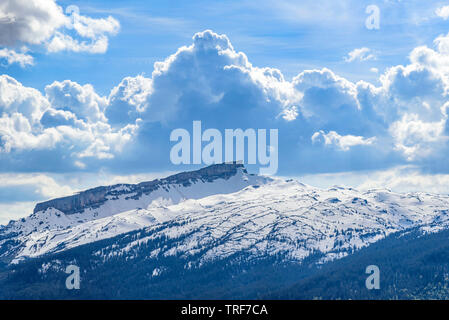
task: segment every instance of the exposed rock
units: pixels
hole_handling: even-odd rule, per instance
[[[98,207],[106,201],[108,196],[117,196],[121,194],[132,194],[131,198],[138,198],[143,194],[148,194],[157,189],[172,184],[178,184],[186,186],[199,180],[211,182],[217,179],[228,179],[236,174],[238,168],[242,168],[245,173],[247,172],[242,163],[233,163],[215,164],[199,170],[176,174],[163,179],[157,179],[152,181],[144,182],[137,184],[121,184],[110,186],[103,186],[87,190],[74,195],[61,198],[54,199],[37,204],[34,209],[34,213],[45,210],[52,207],[61,211],[67,214],[71,214],[81,212],[87,207]]]

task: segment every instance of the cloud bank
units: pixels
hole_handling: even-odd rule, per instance
[[[388,168],[399,165],[415,165],[424,170],[446,173],[449,168],[445,159],[448,149],[449,34],[436,38],[433,47],[421,46],[410,52],[410,64],[392,66],[379,76],[380,85],[376,86],[365,81],[352,82],[328,69],[305,70],[289,81],[278,69],[254,67],[244,53],[237,51],[226,36],[208,30],[194,35],[192,44],[182,47],[163,61],[156,62],[150,78],[142,75],[125,78],[105,96],[100,96],[90,84],[81,84],[68,80],[47,85],[43,92],[24,86],[8,75],[0,76],[0,162],[5,169],[18,171],[97,170],[103,166],[127,171],[161,170],[174,169],[169,165],[170,131],[176,128],[191,128],[192,120],[201,120],[206,127],[222,129],[229,128],[279,128],[280,165],[281,174],[331,172]],[[101,24],[89,29],[78,28],[88,38],[106,31]],[[25,155],[36,160],[32,163],[19,162]]]
[[[423,189],[434,192],[446,192],[449,179],[448,144],[449,35],[440,35],[431,46],[420,46],[410,52],[408,64],[392,66],[379,75],[378,86],[364,81],[352,82],[326,68],[303,71],[289,81],[275,68],[253,66],[245,54],[234,48],[228,37],[207,30],[194,35],[190,44],[180,48],[164,60],[156,63],[150,76],[139,75],[126,77],[105,95],[99,94],[91,84],[68,80],[51,82],[42,91],[25,86],[9,75],[0,75],[0,181],[4,185],[0,208],[18,214],[38,200],[72,193],[76,189],[116,181],[114,177],[142,176],[143,173],[177,171],[185,169],[170,164],[170,132],[177,128],[191,129],[193,120],[201,120],[205,129],[248,128],[279,129],[279,175],[300,176],[308,183],[325,180],[338,184],[349,180],[349,185],[363,187],[390,187],[400,191]],[[79,32],[91,39],[99,39],[99,34],[108,29],[96,26],[91,33],[79,26]],[[98,181],[98,172],[106,172],[113,178]],[[81,181],[90,174],[89,185]],[[7,18],[2,14],[1,23]],[[20,193],[21,199],[13,198]]]

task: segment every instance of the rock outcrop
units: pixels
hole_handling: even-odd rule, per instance
[[[121,194],[130,194],[130,198],[137,199],[144,194],[148,194],[157,189],[162,188],[168,185],[175,184],[187,186],[199,180],[206,182],[211,182],[217,179],[228,179],[236,174],[239,167],[246,173],[246,170],[242,163],[233,163],[215,164],[199,170],[179,173],[166,178],[135,184],[121,184],[110,186],[103,186],[87,190],[74,195],[61,198],[54,199],[37,204],[34,209],[34,213],[45,210],[52,207],[61,211],[67,214],[72,214],[81,212],[88,207],[97,207],[104,203],[108,197],[115,197]]]

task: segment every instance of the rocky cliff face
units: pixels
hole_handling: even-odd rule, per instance
[[[108,192],[111,187],[100,187],[81,192],[75,195],[51,200],[37,204],[34,209],[34,213],[39,211],[43,211],[50,207],[55,208],[67,214],[72,214],[80,211],[84,208],[88,206],[98,205],[102,203],[106,200],[106,196]]]
[[[66,214],[72,214],[82,212],[85,208],[90,207],[94,208],[99,206],[105,202],[110,197],[116,197],[123,194],[130,194],[130,198],[139,199],[143,194],[147,194],[171,184],[179,184],[184,186],[188,186],[193,183],[199,180],[205,182],[211,182],[217,179],[228,179],[236,174],[239,167],[246,173],[246,170],[242,164],[238,163],[226,163],[224,164],[218,164],[209,166],[196,171],[184,172],[170,176],[166,178],[135,184],[122,184],[110,186],[102,186],[84,191],[72,196],[54,199],[37,204],[34,209],[34,213],[45,210],[51,207],[59,210]]]
[[[238,168],[242,168],[245,173],[247,173],[245,168],[243,164],[237,163],[226,163],[222,164],[218,164],[209,166],[196,171],[184,172],[171,176],[161,180],[161,182],[165,183],[171,183],[182,184],[186,186],[192,182],[196,182],[197,180],[201,180],[205,182],[211,182],[219,178],[227,179],[236,174]]]

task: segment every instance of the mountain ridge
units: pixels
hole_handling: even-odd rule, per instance
[[[118,184],[107,186],[101,186],[78,192],[77,194],[53,199],[36,204],[33,213],[46,210],[47,208],[52,207],[66,214],[71,214],[81,212],[86,206],[97,206],[103,203],[107,200],[107,195],[121,195],[120,188],[130,189],[130,193],[135,191],[147,194],[166,184],[178,184],[189,185],[191,179],[205,179],[209,182],[219,178],[226,179],[235,174],[237,169],[242,168],[245,173],[247,172],[243,164],[235,162],[231,163],[216,164],[197,170],[178,173],[167,177],[150,181],[141,182],[137,184]]]
[[[244,166],[239,163],[226,163],[213,165],[194,171],[178,173],[165,178],[137,184],[121,184],[105,187],[93,188],[72,196],[50,200],[37,205],[35,211],[29,216],[16,221],[12,221],[6,226],[0,229],[0,245],[9,248],[4,250],[0,257],[11,256],[14,262],[20,261],[21,257],[33,257],[61,247],[65,249],[76,244],[80,245],[87,241],[94,241],[165,221],[172,217],[154,211],[152,215],[147,209],[153,206],[159,207],[176,204],[189,199],[196,199],[215,194],[225,194],[235,192],[251,185],[258,185],[268,182],[270,178],[249,174]],[[91,200],[85,202],[79,201],[80,195]],[[72,239],[70,246],[61,245]],[[73,210],[72,205],[76,206],[78,210]]]
[[[321,189],[306,185],[294,180],[248,174],[243,165],[234,163],[209,167],[148,182],[150,193],[117,185],[110,189],[118,192],[107,195],[105,202],[98,206],[86,205],[81,212],[67,214],[50,206],[0,229],[0,261],[14,271],[27,269],[37,281],[45,281],[54,272],[61,272],[66,264],[79,264],[95,273],[89,277],[93,281],[105,282],[100,276],[104,273],[117,280],[123,275],[134,277],[133,271],[136,267],[140,276],[147,276],[147,284],[125,297],[153,297],[152,293],[145,290],[161,289],[165,282],[173,285],[169,291],[182,298],[190,289],[178,294],[176,276],[185,275],[189,277],[186,283],[195,286],[198,279],[210,279],[224,272],[229,276],[227,286],[235,279],[251,279],[255,281],[262,276],[272,279],[273,270],[289,270],[299,273],[286,276],[284,281],[297,280],[305,274],[311,265],[315,267],[327,265],[369,247],[396,233],[404,234],[413,229],[417,235],[438,233],[449,229],[449,196],[424,193],[411,193],[403,194],[381,189],[362,191],[351,188],[336,187]],[[241,277],[244,272],[254,272],[249,278]],[[268,285],[274,291],[283,287]],[[260,291],[267,284],[262,281]],[[140,283],[136,278],[132,286]],[[161,298],[171,298],[160,293]],[[232,298],[231,291],[225,297]],[[97,292],[93,286],[88,289]],[[107,298],[109,292],[102,292]]]

